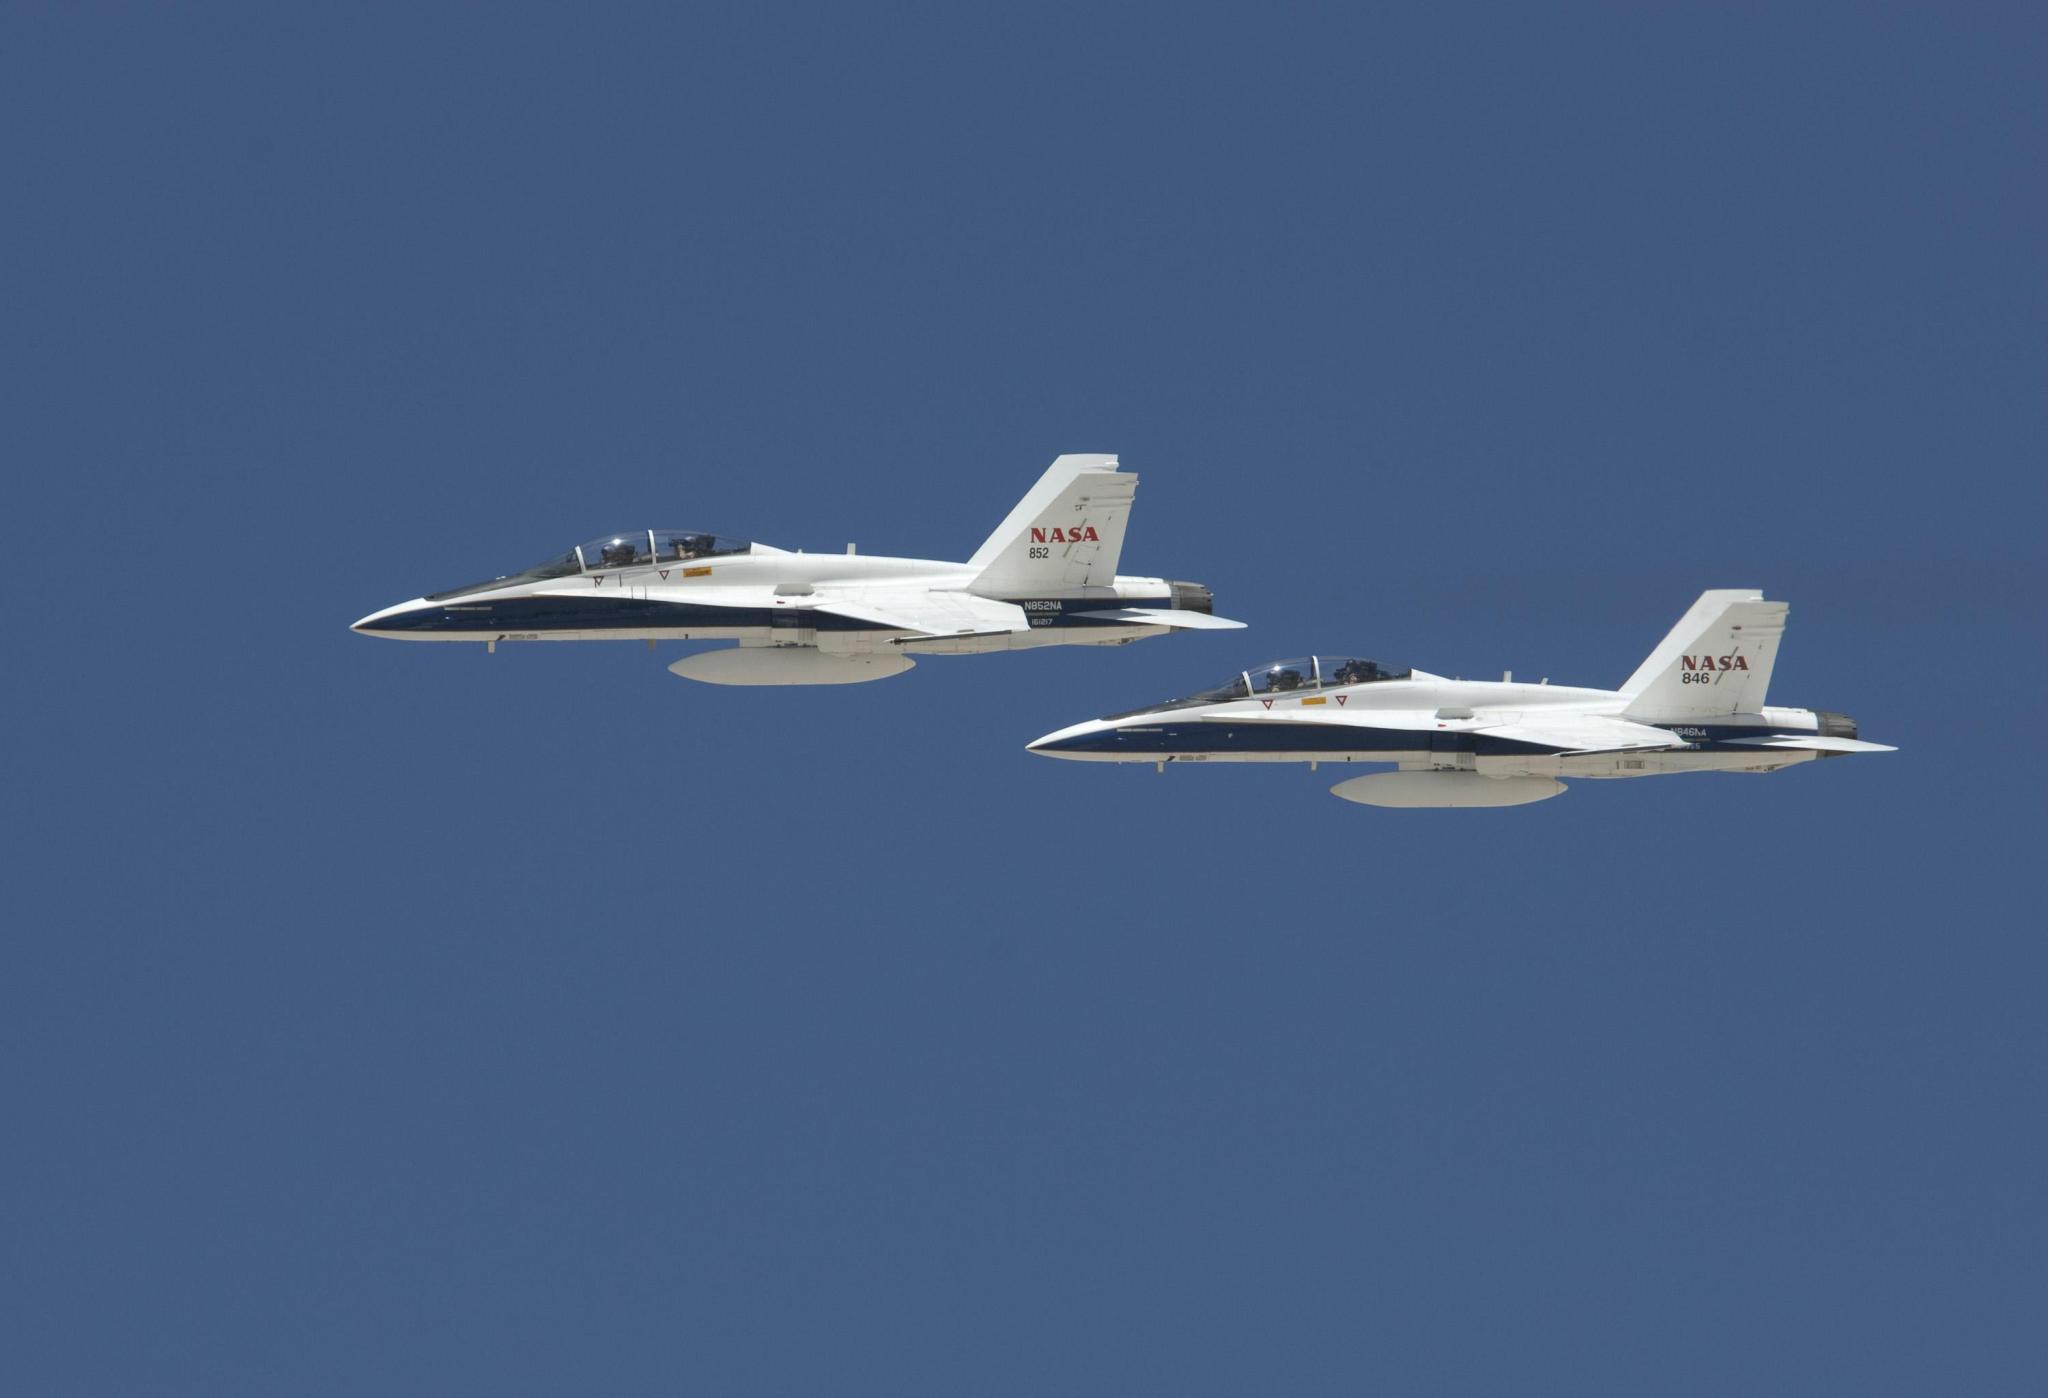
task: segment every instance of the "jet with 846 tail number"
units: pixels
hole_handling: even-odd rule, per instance
[[[809,554],[687,530],[636,530],[601,537],[527,571],[409,601],[363,617],[352,628],[367,635],[417,640],[482,642],[491,650],[501,641],[632,639],[654,641],[736,640],[739,646],[700,652],[668,667],[682,677],[721,685],[832,684],[881,679],[913,667],[912,655],[964,654],[1059,645],[1115,645],[1181,630],[1236,629],[1240,623],[1213,616],[1211,590],[1200,584],[1116,573],[1137,480],[1112,454],[1061,455],[966,563],[846,554]]]
[[[1562,794],[1566,778],[1607,779],[1702,771],[1767,772],[1818,758],[1896,750],[1859,739],[1855,721],[1839,713],[1765,705],[1765,697],[1789,608],[1753,590],[1706,591],[1624,685],[1613,691],[1525,683],[1465,681],[1348,657],[1309,656],[1240,673],[1214,689],[1181,699],[1068,727],[1028,745],[1035,754],[1089,761],[1167,763],[1227,761],[1396,764],[1397,770],[1351,778],[1331,789],[1346,800],[1383,807],[1486,807],[1520,805]]]

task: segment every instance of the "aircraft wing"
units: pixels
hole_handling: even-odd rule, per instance
[[[1574,754],[1687,747],[1688,741],[1663,729],[1609,716],[1564,713],[1518,718],[1512,722],[1480,725],[1470,730],[1492,737],[1549,747],[1563,754]]]
[[[1333,707],[1290,707],[1253,712],[1238,710],[1226,713],[1206,712],[1200,715],[1200,721],[1234,725],[1255,724],[1306,724],[1339,727],[1364,727],[1401,730],[1428,730],[1437,726],[1432,712],[1425,710],[1364,710],[1348,711]]]
[[[1081,617],[1134,624],[1151,624],[1169,628],[1192,629],[1244,629],[1245,623],[1188,610],[1178,609],[1128,607],[1074,613]]]
[[[1031,627],[1023,607],[958,591],[935,591],[924,589],[871,590],[854,597],[807,602],[807,609],[934,637],[949,637],[1027,632]]]
[[[826,613],[937,638],[1029,631],[1029,619],[1021,607],[959,591],[937,591],[921,588],[871,588],[839,594],[831,592],[789,593],[764,585],[706,586],[654,599],[692,605],[755,610],[778,608]],[[586,597],[581,588],[547,589],[535,595]]]
[[[685,604],[695,606],[760,609],[786,604],[791,600],[767,585],[702,585],[691,586],[686,593],[658,589],[648,600],[664,603]],[[535,589],[532,596],[586,599],[592,595],[589,588],[563,586]]]
[[[787,593],[765,585],[705,586],[654,599],[690,605],[755,610],[780,608],[827,613],[931,637],[996,634],[1029,631],[1029,620],[1021,607],[959,591],[934,591],[922,588],[878,588],[846,593]],[[583,597],[588,594],[581,588],[548,589],[536,595]]]

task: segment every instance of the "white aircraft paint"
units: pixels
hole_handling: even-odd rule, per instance
[[[1199,584],[1116,573],[1137,481],[1112,455],[1079,454],[1060,456],[966,563],[845,553],[805,554],[693,531],[640,529],[600,538],[527,572],[408,601],[370,614],[352,625],[358,633],[394,639],[481,642],[493,651],[500,642],[547,640],[737,641],[743,650],[775,651],[772,657],[719,652],[691,657],[669,668],[683,677],[719,684],[850,683],[880,678],[912,668],[912,654],[965,654],[1056,645],[1116,645],[1182,630],[1242,627],[1211,614],[1211,594]]]
[[[1247,671],[1205,694],[1063,728],[1028,745],[1031,752],[1073,760],[1156,764],[1213,762],[1393,763],[1398,772],[1348,780],[1333,789],[1343,798],[1372,805],[1457,807],[1523,804],[1562,793],[1565,778],[1623,778],[1697,771],[1769,772],[1822,757],[1896,750],[1858,739],[1853,719],[1827,712],[1764,704],[1789,608],[1752,589],[1707,591],[1628,680],[1617,690],[1460,680],[1340,657],[1308,657]]]

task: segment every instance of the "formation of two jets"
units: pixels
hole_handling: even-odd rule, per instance
[[[1243,624],[1216,617],[1205,585],[1116,573],[1137,479],[1109,455],[1060,456],[967,562],[801,553],[691,530],[639,530],[604,536],[526,571],[418,598],[363,617],[354,631],[399,639],[479,642],[613,639],[738,641],[673,663],[675,674],[713,684],[836,684],[879,679],[912,668],[915,655],[972,653],[1054,645],[1118,645],[1177,630],[1238,629]],[[1395,764],[1395,770],[1341,781],[1334,793],[1372,806],[1515,806],[1562,793],[1564,777],[1617,778],[1703,770],[1763,772],[1828,756],[1893,749],[1859,740],[1855,722],[1840,714],[1764,704],[1788,607],[1749,590],[1707,591],[1619,690],[1456,680],[1354,657],[1314,656],[1262,666],[1187,698],[1072,726],[1030,744],[1041,755],[1105,762],[1281,761]]]

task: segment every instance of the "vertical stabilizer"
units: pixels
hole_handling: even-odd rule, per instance
[[[995,596],[1046,594],[1087,586],[1109,586],[1114,580],[1138,476],[1118,470],[1118,457],[1105,454],[1060,455],[969,561],[980,573],[972,585],[975,592]]]
[[[1761,711],[1789,609],[1787,603],[1767,601],[1757,589],[1736,589],[1705,592],[1621,688],[1630,699],[1626,716],[1649,719],[1682,719]]]

